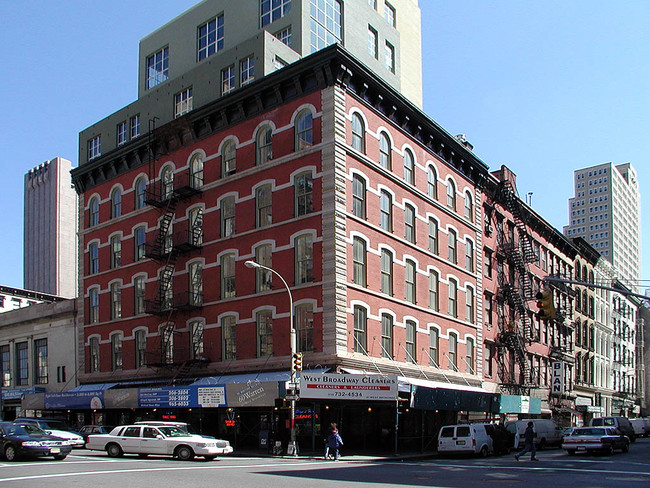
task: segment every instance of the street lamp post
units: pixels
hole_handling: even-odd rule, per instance
[[[290,369],[290,385],[293,390],[293,394],[290,401],[291,408],[290,413],[290,442],[287,451],[288,455],[297,456],[295,417],[296,389],[297,385],[296,370],[293,365],[293,360],[294,356],[297,351],[297,345],[296,330],[294,326],[293,309],[293,299],[291,291],[286,281],[278,272],[271,268],[260,264],[252,260],[248,260],[243,264],[249,268],[266,270],[276,275],[281,280],[285,287],[289,297],[290,329],[290,346],[291,350]]]

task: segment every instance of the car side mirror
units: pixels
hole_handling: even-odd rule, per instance
[[[157,434],[156,437],[156,439],[161,439],[165,438],[160,434]]]
[[[52,433],[52,431],[46,430],[45,433],[49,435],[53,434]]]

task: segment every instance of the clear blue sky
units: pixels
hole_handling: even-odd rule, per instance
[[[643,229],[650,229],[650,169],[646,144],[650,130],[650,28],[650,2],[617,0],[516,1],[494,0],[419,0],[422,13],[425,112],[452,134],[465,133],[478,156],[494,170],[504,163],[518,175],[518,191],[522,197],[533,191],[532,206],[560,231],[568,221],[567,201],[573,194],[573,170],[607,161],[618,164],[629,161],[636,167],[641,184]],[[30,168],[59,155],[77,164],[78,132],[136,99],[138,40],[193,5],[199,0],[24,0],[0,2],[0,68],[3,90],[0,105],[3,120],[0,141],[3,176],[0,199],[3,216],[0,235],[3,252],[0,258],[0,284],[22,288],[23,176]],[[642,278],[650,280],[650,238],[643,241]]]

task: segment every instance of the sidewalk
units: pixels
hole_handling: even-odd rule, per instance
[[[414,453],[384,454],[379,453],[375,454],[363,454],[339,455],[340,461],[359,462],[377,462],[381,461],[388,462],[431,458],[438,457],[437,453]],[[320,461],[326,461],[322,453],[316,453],[311,451],[301,452],[296,456],[280,455],[274,455],[269,453],[264,450],[237,450],[228,456],[233,457],[248,457],[271,458],[294,459]]]

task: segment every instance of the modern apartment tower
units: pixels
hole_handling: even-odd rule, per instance
[[[564,227],[564,234],[569,237],[582,237],[612,264],[621,282],[637,293],[640,274],[641,225],[639,185],[635,168],[629,163],[617,165],[608,162],[574,171],[574,182],[575,196],[569,199],[569,208],[570,224]]]
[[[77,195],[73,187],[70,172],[72,168],[70,161],[58,157],[45,162],[30,170],[25,176],[24,203],[24,289],[69,298],[77,296],[78,257],[77,246]]]

